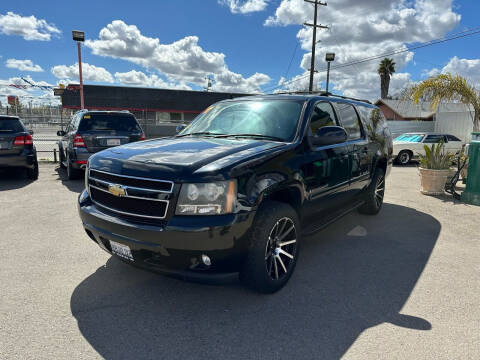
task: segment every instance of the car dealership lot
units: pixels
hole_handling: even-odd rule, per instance
[[[318,234],[305,239],[297,268],[289,284],[275,295],[258,295],[237,284],[217,286],[185,282],[136,269],[112,258],[96,246],[85,234],[76,211],[76,197],[83,187],[83,181],[67,181],[65,172],[52,164],[41,164],[39,181],[31,182],[18,175],[0,174],[0,227],[1,231],[0,292],[0,359],[134,358],[285,359],[335,359],[343,356],[349,359],[393,358],[474,359],[480,357],[480,309],[478,302],[480,291],[480,208],[454,202],[447,196],[439,198],[423,196],[418,191],[419,179],[415,167],[394,168],[388,180],[384,208],[378,216],[370,217],[352,213]]]

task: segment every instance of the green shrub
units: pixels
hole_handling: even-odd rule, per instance
[[[419,154],[420,163],[422,168],[434,170],[448,170],[450,167],[454,159],[454,154],[449,153],[444,150],[444,145],[442,142],[438,144],[432,144],[431,147],[424,145],[425,155]]]

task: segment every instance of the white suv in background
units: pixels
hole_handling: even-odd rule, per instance
[[[461,151],[463,143],[460,139],[453,135],[440,133],[425,133],[405,133],[395,138],[393,142],[393,155],[396,163],[402,165],[408,164],[412,159],[420,154],[425,155],[424,145],[426,144],[429,146],[433,143],[437,143],[444,142],[445,150],[455,154]]]

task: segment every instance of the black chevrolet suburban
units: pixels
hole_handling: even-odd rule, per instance
[[[137,266],[190,279],[205,278],[220,281],[238,274],[242,282],[259,292],[272,293],[283,287],[292,275],[299,256],[302,235],[316,232],[348,212],[356,209],[365,214],[377,214],[382,207],[386,178],[392,165],[392,139],[382,112],[370,103],[327,94],[319,95],[286,94],[257,96],[223,101],[210,106],[176,136],[130,144],[105,150],[90,157],[85,176],[85,190],[78,198],[78,209],[85,230],[89,237],[105,251]]]

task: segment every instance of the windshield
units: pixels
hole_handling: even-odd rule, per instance
[[[299,119],[303,106],[303,102],[295,101],[273,100],[267,101],[264,100],[260,101],[243,101],[219,103],[208,108],[201,114],[186,128],[178,136],[185,136],[190,134],[209,135],[213,136],[217,135],[232,136],[239,135],[247,137],[249,136],[261,136],[288,142],[292,141],[295,135]]]
[[[422,141],[425,136],[424,134],[403,134],[394,139],[396,140],[394,141],[411,142],[418,143]]]
[[[0,118],[0,132],[10,132],[14,133],[23,132],[25,131],[19,119],[10,119]]]
[[[129,132],[140,132],[141,130],[134,116],[130,114],[106,113],[90,113],[84,115],[80,123],[79,128],[79,132],[100,131],[112,131],[110,130]]]

